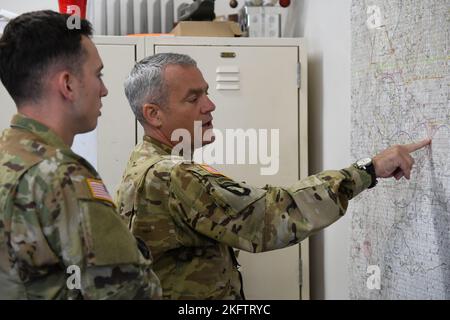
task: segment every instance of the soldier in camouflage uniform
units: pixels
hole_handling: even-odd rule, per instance
[[[176,54],[157,54],[136,64],[125,84],[125,91],[133,111],[145,130],[143,141],[134,150],[128,163],[116,200],[120,211],[134,234],[144,239],[151,250],[154,258],[154,269],[161,281],[164,299],[244,299],[240,275],[232,247],[251,252],[263,252],[287,247],[298,243],[313,233],[326,227],[344,215],[349,201],[366,188],[374,186],[377,177],[409,177],[413,161],[409,153],[431,142],[426,140],[416,144],[392,147],[373,158],[373,165],[365,167],[353,166],[337,171],[326,171],[302,180],[287,188],[268,186],[262,189],[234,181],[208,166],[185,160],[177,154],[172,155],[174,146],[180,141],[171,141],[172,132],[178,128],[186,129],[193,136],[193,121],[202,121],[202,135],[213,126],[211,113],[216,108],[207,95],[208,85],[193,60],[187,56]],[[212,142],[201,140],[202,145]]]
[[[138,243],[117,213],[115,206],[96,170],[85,160],[69,149],[75,134],[89,131],[95,128],[101,105],[101,98],[108,93],[100,77],[102,63],[94,44],[89,38],[92,31],[90,24],[83,19],[80,29],[69,30],[66,25],[68,16],[49,11],[40,11],[21,15],[8,24],[0,41],[0,78],[17,105],[18,113],[12,119],[11,128],[4,131],[0,138],[0,299],[139,299],[160,298],[161,290],[159,280],[151,269],[151,260],[144,244],[139,251]]]

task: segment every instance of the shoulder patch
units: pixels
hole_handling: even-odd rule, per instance
[[[89,188],[89,190],[93,198],[101,200],[107,201],[114,205],[114,202],[112,198],[108,192],[107,189],[102,180],[94,179],[90,178],[86,178],[86,181]]]
[[[214,175],[218,175],[226,177],[226,176],[210,166],[205,164],[200,164],[199,166],[210,173]]]

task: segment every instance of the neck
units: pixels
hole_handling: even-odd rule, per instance
[[[144,128],[144,131],[146,135],[168,146],[172,148],[173,147],[176,145],[160,131],[161,130],[150,128]]]
[[[72,146],[75,134],[70,130],[70,126],[67,125],[64,120],[60,115],[60,112],[58,112],[49,107],[45,107],[41,105],[24,105],[19,108],[19,113],[24,115],[43,124],[49,128],[61,138],[64,142],[64,143],[70,147]]]

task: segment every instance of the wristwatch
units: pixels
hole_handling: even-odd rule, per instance
[[[363,170],[370,174],[372,181],[372,182],[368,188],[370,189],[371,188],[375,187],[378,182],[377,179],[374,166],[371,158],[364,158],[359,160],[353,165],[358,169]]]

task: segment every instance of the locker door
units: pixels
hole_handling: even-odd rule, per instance
[[[261,187],[267,184],[282,186],[288,186],[300,178],[299,167],[299,111],[298,107],[299,95],[297,80],[298,47],[214,46],[172,46],[157,45],[155,49],[156,53],[173,52],[188,54],[197,61],[198,65],[210,87],[209,93],[216,106],[213,116],[214,127],[223,133],[225,144],[232,141],[227,138],[226,129],[250,129],[258,138],[251,143],[247,142],[245,164],[237,164],[236,147],[235,143],[235,158],[231,161],[224,159],[225,164],[213,164],[213,166],[228,176]],[[238,259],[242,267],[245,293],[248,299],[300,299],[299,271],[300,255],[299,245],[288,248],[267,253],[253,254],[240,251]],[[275,142],[279,147],[279,155],[278,170],[275,175],[261,175],[261,168],[266,168],[270,165],[261,165],[261,145],[271,140],[271,130],[278,130],[280,140]],[[251,156],[255,157],[257,152],[257,164],[249,164]],[[261,133],[261,129],[267,130],[267,140]],[[265,154],[269,156],[272,144],[270,143]],[[272,166],[276,169],[276,163],[272,162]]]
[[[0,113],[0,132],[7,128],[9,128],[10,122],[14,114],[17,113],[17,110],[14,102],[1,82],[0,83],[0,104],[1,108]]]
[[[97,129],[93,132],[77,136],[72,149],[94,163],[110,193],[114,197],[130,155],[136,143],[136,121],[124,93],[123,83],[128,76],[136,61],[143,58],[144,46],[142,39],[125,37],[108,37],[98,36],[93,39],[104,65],[103,74],[103,80],[108,90],[108,95],[102,99],[103,106],[101,110],[102,114],[99,119]]]
[[[102,114],[98,121],[97,134],[97,156],[98,170],[106,185],[111,195],[114,196],[130,155],[135,145],[136,137],[136,122],[124,93],[123,83],[136,61],[136,45],[121,45],[97,44],[97,48],[104,64],[103,77],[104,82],[109,92],[103,100]]]
[[[97,48],[104,65],[103,74],[103,80],[108,90],[108,95],[102,99],[101,117],[99,117],[97,127],[94,131],[76,136],[72,148],[75,152],[79,154],[89,161],[97,170],[102,178],[110,194],[114,197],[116,191],[130,154],[134,147],[136,138],[136,124],[124,92],[123,83],[133,66],[136,60],[136,46],[133,44],[102,44],[96,43]],[[96,42],[101,41],[102,37],[98,37]]]

